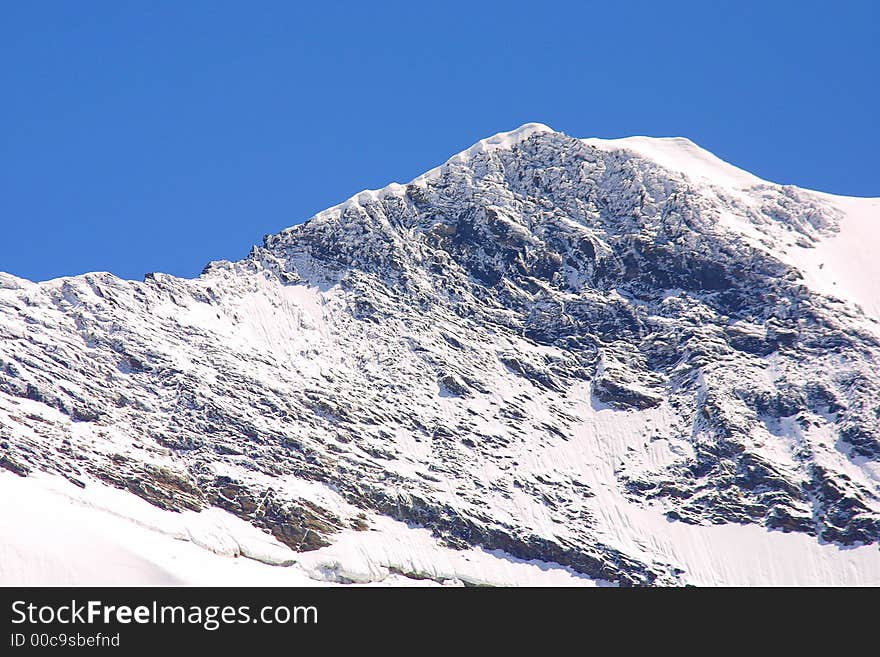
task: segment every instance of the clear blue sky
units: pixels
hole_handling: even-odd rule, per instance
[[[192,277],[211,259],[240,259],[263,235],[299,222],[361,190],[409,180],[483,137],[535,120],[575,136],[682,135],[766,179],[847,195],[880,196],[877,154],[880,149],[880,11],[872,1],[598,2],[315,2],[126,1],[50,2],[3,2],[0,26],[0,270],[36,280],[100,269],[137,280],[150,270]]]

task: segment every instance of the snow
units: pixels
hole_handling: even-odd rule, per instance
[[[560,565],[536,560],[525,561],[496,550],[490,551],[474,548],[459,551],[441,547],[427,529],[412,527],[390,519],[379,517],[374,520],[374,529],[366,532],[346,530],[332,546],[300,555],[300,563],[313,579],[334,582],[366,583],[384,580],[392,569],[416,580],[439,582],[463,582],[471,585],[542,586],[593,586],[606,584],[589,578]]]
[[[616,503],[607,508],[607,527],[619,528],[617,538],[637,555],[640,548],[648,555],[662,555],[685,570],[688,583],[701,586],[880,586],[880,550],[875,546],[848,548],[817,542],[815,538],[804,534],[770,531],[754,525],[727,525],[698,526],[668,521],[658,513],[632,505],[621,505],[618,497]]]
[[[511,131],[501,132],[479,141],[474,145],[451,158],[450,162],[466,161],[478,154],[500,149],[507,149],[528,139],[535,134],[555,132],[546,124],[531,122],[523,125]]]
[[[302,585],[309,581],[301,572],[264,563],[283,563],[291,558],[292,552],[243,521],[217,509],[201,513],[175,513],[163,511],[130,494],[93,482],[80,489],[56,477],[36,473],[24,479],[3,471],[0,475],[0,585],[211,585]]]
[[[445,168],[455,164],[467,162],[478,153],[490,152],[501,149],[507,149],[526,140],[534,134],[555,131],[545,124],[532,122],[524,124],[513,130],[499,133],[479,141],[469,148],[454,155],[443,164],[428,171],[412,180],[406,185],[398,183],[392,183],[380,189],[374,190],[362,190],[341,203],[322,211],[315,215],[316,220],[343,212],[350,207],[379,201],[389,195],[401,195],[405,192],[407,185],[419,185],[430,179],[436,178]]]
[[[556,564],[516,559],[502,552],[473,549],[458,551],[441,546],[428,531],[374,515],[370,531],[345,530],[333,546],[298,554],[242,520],[220,509],[178,513],[163,511],[134,496],[91,480],[83,490],[57,477],[38,473],[24,478],[0,470],[0,586],[89,585],[153,585],[304,586],[338,584],[402,585],[467,584],[529,586],[595,586],[597,582]]]
[[[585,143],[607,151],[626,149],[655,162],[666,169],[687,175],[695,182],[699,182],[736,189],[742,189],[767,183],[750,173],[724,161],[688,139],[680,137],[655,137],[636,136],[618,139],[608,139],[590,138],[581,140]]]
[[[24,478],[0,471],[0,585],[215,585],[300,586],[353,584],[376,585],[428,585],[587,586],[605,585],[557,564],[517,559],[502,552],[479,549],[453,550],[439,544],[428,531],[373,514],[368,531],[344,530],[329,547],[298,555],[249,524],[221,510],[177,513],[161,510],[134,496],[92,481],[83,490],[53,476],[37,474]],[[602,526],[614,532],[613,541],[632,554],[682,565],[689,583],[700,585],[880,585],[880,553],[874,545],[847,549],[819,543],[811,536],[768,531],[756,526],[697,526],[666,520],[658,511],[628,503],[601,486],[591,506],[603,516]],[[584,463],[601,471],[614,461],[595,453],[597,436],[611,430],[632,436],[632,428],[648,418],[635,416],[628,422],[600,423],[581,433],[565,454],[543,455],[557,465],[580,470]],[[333,493],[325,490],[318,493],[325,502]],[[288,482],[308,488],[322,485]],[[604,439],[604,445],[621,443]]]
[[[817,292],[844,299],[858,305],[866,315],[880,323],[880,218],[880,198],[862,198],[833,196],[816,192],[844,213],[839,231],[815,244],[814,248],[792,247],[791,260],[804,273],[806,284]]]
[[[628,449],[641,455],[645,468],[656,468],[685,455],[692,447],[685,441],[656,440],[653,436],[667,433],[676,420],[674,413],[666,406],[650,410],[621,412],[605,409],[592,410],[586,402],[581,410],[583,419],[571,441],[560,443],[555,448],[521,456],[523,470],[538,473],[554,472],[580,477],[596,495],[587,502],[589,510],[601,520],[597,525],[610,543],[646,561],[674,563],[685,571],[684,580],[695,585],[777,586],[796,585],[880,585],[880,550],[875,546],[847,548],[821,543],[806,534],[769,531],[758,526],[733,524],[701,526],[667,520],[659,508],[634,504],[619,494],[615,473]]]

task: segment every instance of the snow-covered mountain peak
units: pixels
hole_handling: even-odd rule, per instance
[[[468,148],[452,156],[445,162],[410,181],[408,185],[423,185],[426,181],[435,177],[452,165],[466,163],[477,154],[486,153],[501,149],[509,149],[521,143],[536,134],[549,133],[555,133],[553,129],[546,125],[539,123],[526,123],[511,131],[501,132],[489,137],[480,140]],[[378,201],[388,196],[400,195],[405,191],[406,185],[394,182],[380,189],[370,190],[363,190],[340,203],[316,214],[314,218],[319,220],[338,212],[342,212],[351,207]]]
[[[469,148],[453,157],[452,160],[461,159],[466,159],[478,153],[488,152],[497,149],[509,148],[526,140],[537,134],[556,133],[553,129],[546,125],[541,123],[530,122],[510,131],[502,132],[481,140]]]
[[[410,240],[411,234],[386,225],[387,208],[439,201],[453,190],[495,213],[501,222],[522,215],[518,209],[505,213],[502,207],[539,198],[541,203],[558,203],[553,194],[547,194],[545,182],[578,165],[577,177],[565,183],[597,191],[618,185],[621,179],[634,180],[644,189],[642,201],[649,210],[679,192],[702,204],[703,221],[697,230],[729,230],[754,247],[800,270],[810,285],[823,292],[831,292],[868,310],[875,308],[873,295],[864,293],[852,274],[833,253],[835,276],[846,283],[824,282],[830,269],[822,272],[823,261],[813,262],[837,234],[866,231],[852,216],[850,200],[769,183],[723,161],[685,138],[634,137],[610,140],[573,138],[541,124],[532,123],[481,141],[407,184],[393,183],[380,190],[366,190],[315,216],[311,227],[328,222],[336,227],[327,229],[342,238],[352,230],[395,234],[393,241]],[[541,240],[535,220],[525,223],[513,219],[519,233]],[[430,223],[422,226],[408,225],[408,229],[431,230],[440,214],[419,214]],[[869,242],[845,241],[855,247],[854,258],[860,262]],[[281,234],[296,236],[308,230],[296,225]],[[568,203],[584,203],[584,199],[569,195]],[[482,238],[497,240],[498,236],[491,232]],[[441,196],[431,196],[434,189],[443,189]],[[621,207],[621,219],[631,210]],[[537,213],[532,216],[539,220],[545,215]],[[583,214],[583,206],[573,214]]]
[[[361,193],[305,223],[269,236],[240,263],[216,262],[194,281],[156,273],[137,283],[94,273],[39,285],[0,276],[0,467],[27,479],[4,479],[4,499],[23,499],[49,475],[68,480],[35,497],[44,510],[66,485],[70,501],[106,510],[214,551],[296,568],[300,576],[341,582],[418,580],[483,583],[558,581],[621,583],[880,583],[880,337],[873,331],[870,280],[877,242],[877,207],[754,180],[683,139],[579,140],[535,123],[482,141],[411,183]]]

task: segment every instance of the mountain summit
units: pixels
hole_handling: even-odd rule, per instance
[[[4,522],[0,583],[216,582],[237,571],[245,581],[411,582],[485,584],[880,584],[880,264],[880,199],[845,198],[765,182],[683,139],[575,139],[538,123],[481,141],[408,184],[363,192],[297,226],[266,237],[242,262],[211,262],[194,281],[153,273],[140,283],[93,273],[39,284],[0,274],[0,464]],[[95,553],[113,555],[116,570],[94,565]]]

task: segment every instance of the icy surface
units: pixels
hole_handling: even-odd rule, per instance
[[[871,325],[876,331],[880,322],[880,259],[877,252],[877,246],[880,242],[880,199],[864,198],[828,198],[844,213],[839,231],[815,244],[812,248],[796,247],[789,255],[790,259],[805,275],[807,285],[821,293],[842,298],[857,304],[872,321]]]
[[[83,490],[55,477],[37,476],[21,479],[5,472],[0,475],[0,584],[28,586],[53,585],[216,585],[239,586],[304,586],[334,584],[418,585],[555,586],[594,586],[596,582],[555,564],[522,561],[498,551],[454,550],[440,546],[425,529],[414,529],[386,518],[377,519],[378,527],[371,532],[345,532],[333,546],[299,555],[238,518],[219,509],[179,513],[159,510],[138,498],[96,483]]]

